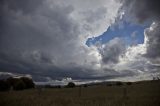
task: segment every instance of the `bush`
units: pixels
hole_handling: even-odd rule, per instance
[[[61,88],[61,86],[59,85],[53,85],[55,86],[49,85],[45,85],[45,88]]]
[[[10,90],[11,86],[10,85],[7,81],[3,80],[0,80],[0,91],[5,91]]]
[[[25,77],[17,78],[13,78],[11,77],[6,80],[9,85],[12,86],[13,89],[15,90],[19,90],[33,88],[35,87],[35,84],[34,84],[32,79]]]
[[[88,85],[86,84],[84,84],[83,87],[88,87]]]
[[[106,85],[108,86],[112,86],[112,84],[110,83],[108,84]]]
[[[74,88],[76,86],[73,82],[69,82],[66,87],[69,88]]]
[[[26,77],[22,77],[20,78],[25,84],[25,89],[34,88],[35,85],[34,84],[32,79]]]
[[[132,82],[128,82],[125,84],[129,85],[132,85]]]
[[[119,86],[123,85],[123,83],[121,82],[116,82],[116,85]]]
[[[10,77],[5,81],[8,81],[6,82],[10,84],[10,86],[13,86],[16,81],[16,79],[11,77]]]
[[[16,90],[22,90],[26,88],[26,86],[24,82],[22,81],[24,80],[19,79],[18,81],[17,79],[17,83],[16,81],[14,85],[13,84],[13,89]]]

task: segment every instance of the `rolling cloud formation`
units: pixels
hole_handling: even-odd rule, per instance
[[[100,0],[68,0],[67,2],[64,0],[13,0],[2,0],[0,3],[0,68],[1,73],[27,74],[31,75],[35,81],[48,80],[48,78],[54,80],[62,80],[65,78],[71,78],[77,80],[102,80],[124,78],[132,75],[134,81],[134,76],[140,75],[144,75],[144,79],[148,79],[145,76],[159,75],[160,63],[160,50],[158,49],[160,46],[160,9],[158,0],[151,1],[151,0]],[[128,45],[126,44],[124,38],[118,36],[104,44],[97,42],[96,44],[89,47],[86,44],[87,39],[101,35],[110,27],[118,22],[121,18],[133,24],[146,25],[146,24],[150,26],[144,30],[144,44]]]

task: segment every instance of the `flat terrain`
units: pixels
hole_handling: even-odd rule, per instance
[[[140,82],[134,83],[131,85],[123,85],[119,86],[115,85],[113,86],[99,85],[87,87],[65,88],[46,88],[41,90],[35,89],[26,90],[20,91],[16,91],[0,92],[0,106],[160,106],[160,81],[147,81],[145,82]]]

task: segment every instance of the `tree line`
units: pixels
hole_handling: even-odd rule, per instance
[[[1,80],[0,81],[0,91],[4,91],[15,90],[20,90],[34,88],[35,86],[35,85],[32,79],[27,77],[23,77],[17,78],[9,77],[9,78]]]

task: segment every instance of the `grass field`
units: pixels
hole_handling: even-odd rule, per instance
[[[149,81],[147,82],[143,82],[135,83],[131,85],[113,86],[100,85],[82,88],[77,87],[75,88],[68,88],[52,89],[46,88],[41,91],[37,89],[33,89],[20,91],[16,91],[0,92],[0,106],[160,106],[160,81]]]

